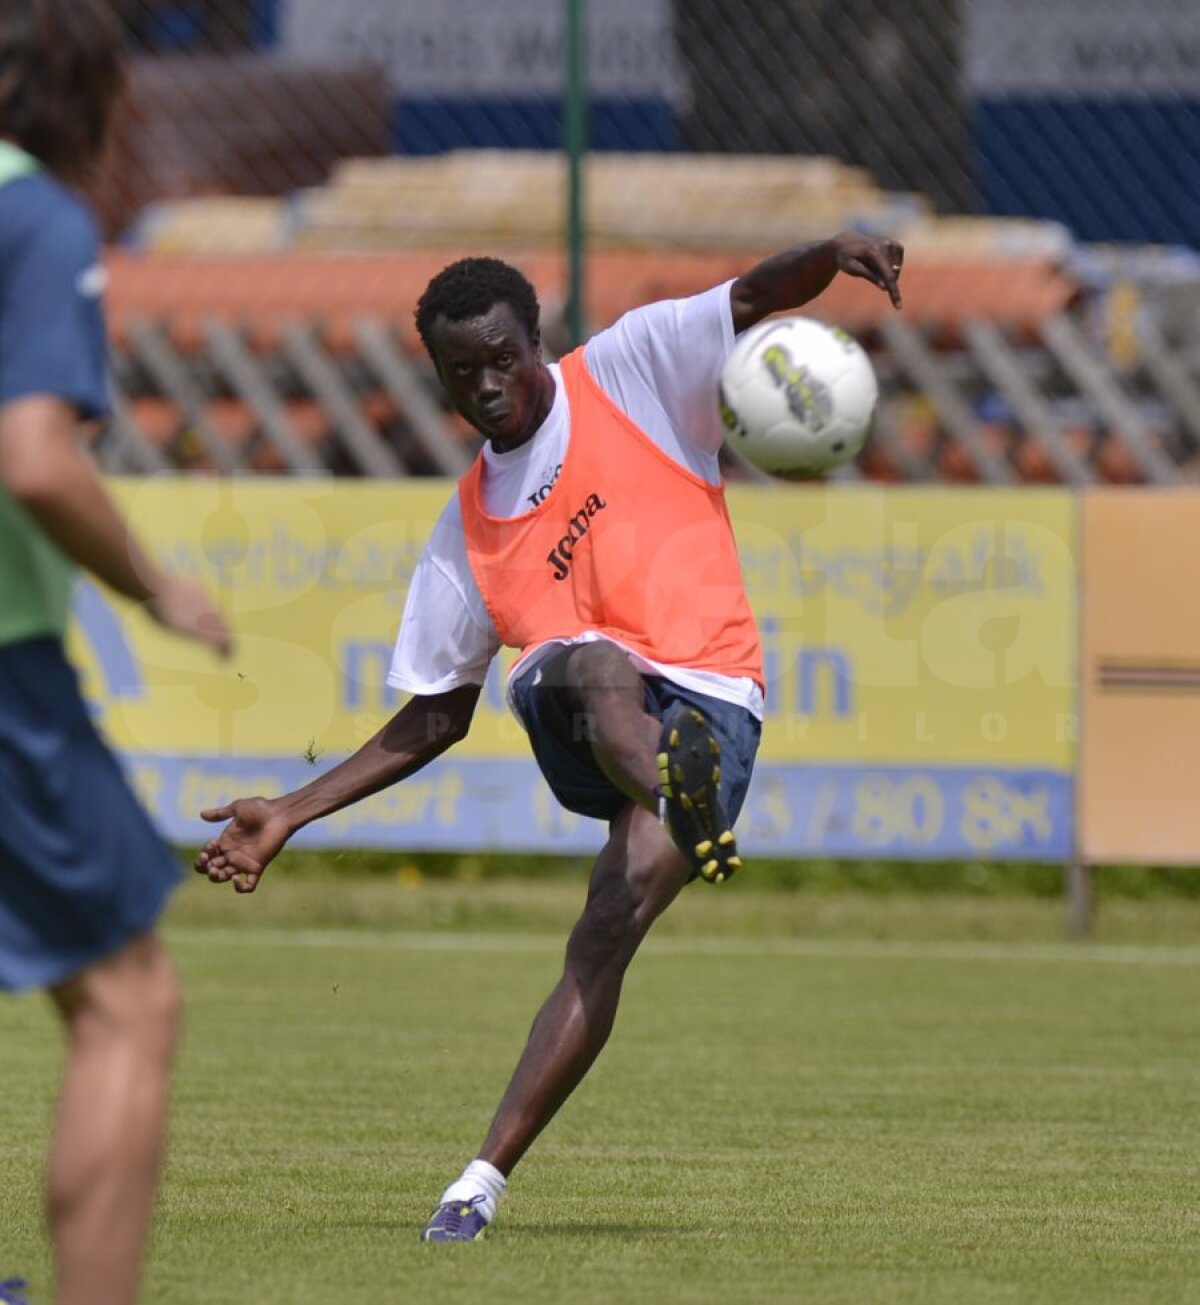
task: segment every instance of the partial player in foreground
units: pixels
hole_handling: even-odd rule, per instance
[[[131,537],[77,441],[79,424],[102,414],[108,403],[98,241],[91,215],[61,182],[78,178],[97,154],[121,76],[119,32],[107,0],[0,0],[0,989],[46,988],[67,1025],[68,1051],[49,1164],[47,1199],[60,1305],[126,1305],[134,1299],[157,1183],[165,1131],[170,1065],[179,1012],[178,982],[152,930],[180,874],[176,858],[157,835],[94,727],[62,648],[76,564],[144,607],[160,625],[228,653],[229,641],[223,622],[199,587],[164,575]]]
[[[568,940],[563,976],[542,1007],[478,1156],[444,1194],[421,1236],[428,1241],[473,1241],[491,1222],[511,1171],[590,1068],[611,1030],[626,969],[651,925],[691,878],[721,882],[740,866],[732,825],[744,801],[759,740],[764,694],[760,643],[743,586],[717,458],[723,437],[716,383],[737,336],[770,314],[801,306],[820,294],[839,271],[868,279],[899,304],[900,245],[849,233],[770,258],[737,279],[689,299],[657,303],[630,313],[557,364],[543,363],[535,290],[517,270],[492,258],[467,259],[447,267],[430,283],[417,308],[417,326],[451,402],[487,442],[439,519],[412,581],[388,682],[413,696],[388,724],[352,757],[302,789],[277,799],[244,798],[203,816],[231,823],[201,851],[196,869],[248,893],[295,830],[407,777],[466,736],[490,660],[502,643],[522,652],[510,676],[509,697],[549,786],[564,808],[608,822],[609,837],[591,872],[586,905]]]

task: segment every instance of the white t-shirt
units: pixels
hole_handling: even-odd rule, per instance
[[[589,371],[606,395],[655,443],[673,459],[713,485],[721,482],[718,455],[724,436],[715,395],[720,371],[734,344],[729,282],[691,298],[658,302],[630,312],[587,342],[585,356]],[[388,685],[411,694],[436,694],[464,684],[483,684],[490,661],[500,647],[499,635],[482,599],[469,562],[457,491],[444,508],[414,571],[388,676]],[[512,452],[497,453],[485,442],[482,490],[487,511],[497,517],[516,517],[533,508],[548,492],[561,469],[570,435],[569,412],[559,367],[549,367],[557,388],[551,410],[534,436]],[[746,707],[762,719],[762,692],[753,680],[655,663],[630,651],[631,659],[641,672],[659,675],[686,688]],[[606,637],[592,631],[573,638],[549,641],[526,651],[512,671],[525,671],[558,646]]]

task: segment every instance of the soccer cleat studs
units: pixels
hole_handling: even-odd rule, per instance
[[[741,866],[734,835],[723,808],[720,791],[721,776],[720,746],[702,712],[679,703],[664,719],[656,759],[667,827],[674,841],[690,862],[692,876],[719,885]]]

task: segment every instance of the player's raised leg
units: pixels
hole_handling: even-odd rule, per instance
[[[609,641],[599,641],[569,648],[557,655],[561,667],[547,667],[551,681],[559,674],[570,698],[573,734],[585,736],[598,765],[617,788],[644,807],[660,814],[694,873],[711,882],[722,882],[741,866],[735,837],[720,795],[720,746],[707,718],[694,706],[680,702],[664,712],[661,720],[647,712],[645,681],[623,650]]]
[[[659,801],[656,756],[662,724],[645,710],[644,681],[624,651],[607,640],[568,647],[551,657],[542,674],[550,687],[560,683],[566,691],[571,717],[572,736],[586,742],[602,771],[619,790],[644,808],[657,812]]]
[[[68,1055],[50,1157],[47,1187],[48,1216],[55,1255],[59,1305],[126,1305],[134,1300],[163,1152],[168,1103],[169,1071],[180,1015],[180,990],[168,958],[153,935],[143,935],[51,992],[69,1031]]]

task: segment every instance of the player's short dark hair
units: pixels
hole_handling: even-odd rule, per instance
[[[122,33],[111,0],[0,0],[0,135],[11,138],[52,172],[71,179],[81,178],[100,153],[113,105],[123,85]]]
[[[443,316],[450,321],[463,321],[484,315],[499,303],[509,304],[532,339],[539,329],[540,306],[533,286],[519,270],[499,259],[488,257],[468,257],[448,265],[429,282],[417,305],[415,314],[417,330],[428,353],[434,357],[431,333],[436,320]]]

